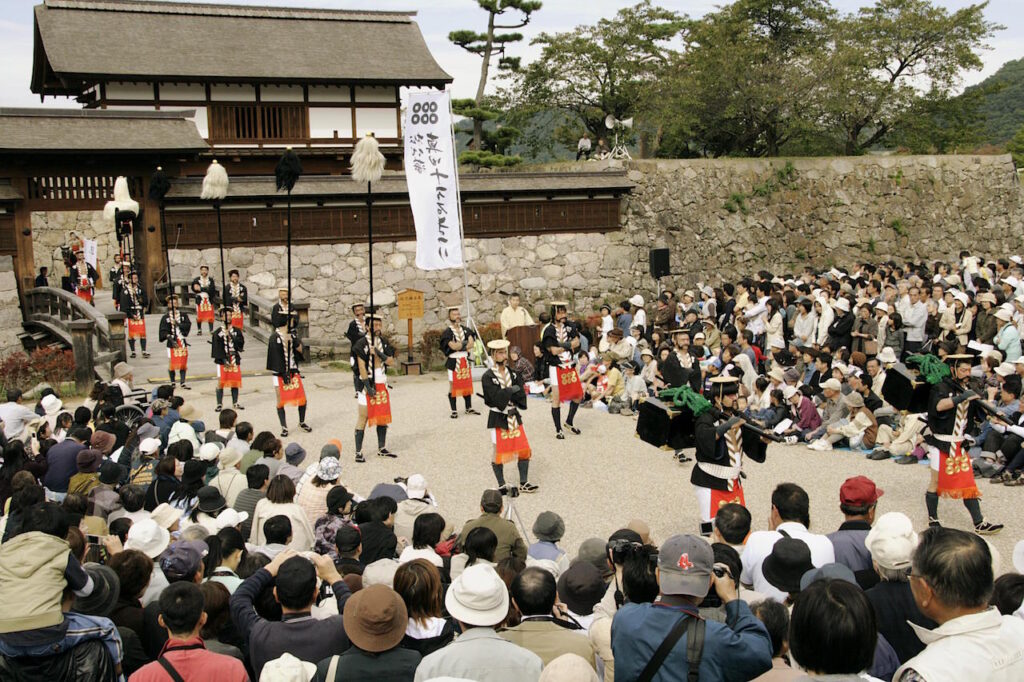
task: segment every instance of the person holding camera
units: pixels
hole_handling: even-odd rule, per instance
[[[612,646],[615,664],[615,679],[624,681],[667,682],[671,680],[750,680],[772,668],[772,646],[768,632],[752,613],[746,603],[740,600],[735,582],[724,565],[715,565],[712,547],[705,541],[694,535],[674,535],[661,546],[656,571],[660,593],[654,603],[626,603],[618,610],[612,622]],[[699,607],[712,588],[725,606],[726,623],[705,621],[699,614]]]

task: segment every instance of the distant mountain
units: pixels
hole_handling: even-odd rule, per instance
[[[966,92],[992,85],[1001,85],[1000,89],[985,96],[980,112],[985,115],[984,132],[985,141],[992,144],[1001,145],[1007,142],[1024,124],[1024,58],[1007,62],[994,74],[978,85],[967,88]]]

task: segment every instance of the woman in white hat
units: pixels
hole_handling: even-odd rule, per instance
[[[1013,315],[1011,309],[1004,304],[994,315],[999,324],[999,328],[994,340],[994,345],[1004,354],[1005,362],[1013,362],[1021,356],[1020,335],[1018,329],[1013,323]]]

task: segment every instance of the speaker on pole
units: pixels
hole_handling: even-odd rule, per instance
[[[657,249],[651,249],[649,257],[650,269],[651,276],[656,279],[670,275],[670,266],[669,262],[670,252],[669,248],[659,248]]]

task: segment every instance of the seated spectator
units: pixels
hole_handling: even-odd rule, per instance
[[[443,617],[443,593],[440,573],[435,565],[423,559],[416,559],[399,566],[393,580],[394,590],[402,597],[408,613],[409,619],[402,646],[416,651],[424,657],[450,643],[454,637],[454,624],[452,620]]]
[[[846,519],[839,529],[827,536],[833,545],[836,562],[846,565],[858,576],[858,581],[865,589],[872,586],[877,580],[866,577],[866,573],[873,573],[870,553],[865,544],[866,539],[874,521],[878,500],[884,493],[872,480],[864,476],[856,476],[846,480],[840,488],[840,509]]]
[[[580,625],[582,631],[587,632],[596,617],[594,609],[606,592],[606,585],[599,571],[591,564],[584,562],[576,562],[560,574],[557,581],[557,589],[559,601],[564,608],[563,614],[567,619]]]
[[[293,534],[291,520],[288,516],[280,515],[269,518],[264,525],[264,536],[265,544],[252,546],[252,551],[263,554],[269,558],[273,559],[285,550],[289,549]]]
[[[713,571],[713,550],[702,538],[686,535],[674,535],[661,546],[658,561],[659,597],[654,604],[623,604],[612,621],[612,647],[614,654],[616,680],[637,680],[651,659],[651,654],[671,632],[677,643],[659,665],[681,679],[689,667],[686,641],[697,634],[697,628],[704,628],[704,643],[699,665],[701,679],[725,679],[750,680],[772,668],[771,641],[763,625],[754,617],[746,603],[739,599],[732,577],[716,575]],[[725,624],[699,620],[697,609],[712,586],[725,606],[728,620]]]
[[[809,498],[802,488],[792,483],[784,483],[777,486],[773,492],[769,531],[755,531],[748,537],[742,557],[743,567],[741,582],[744,586],[752,587],[755,591],[784,602],[787,595],[776,589],[766,581],[762,572],[762,564],[776,542],[785,535],[804,541],[810,549],[812,562],[815,568],[835,561],[834,550],[827,536],[809,533]]]
[[[315,540],[312,525],[305,513],[295,502],[295,484],[286,476],[274,476],[267,489],[266,498],[258,502],[252,515],[252,527],[250,541],[256,545],[268,544],[263,527],[268,519],[275,516],[287,516],[292,524],[292,536],[288,546],[297,551],[308,551],[312,549]]]
[[[579,625],[570,621],[561,621],[552,616],[557,597],[556,580],[551,573],[538,567],[528,567],[512,580],[511,595],[514,605],[521,615],[521,623],[500,633],[503,638],[537,654],[545,665],[564,653],[575,653],[594,665],[594,648],[587,638],[580,636],[581,630]]]
[[[76,456],[77,473],[69,479],[68,488],[68,493],[86,496],[100,483],[98,473],[100,465],[103,461],[103,456],[99,450],[87,448],[78,452]]]
[[[187,582],[178,582],[165,589],[161,595],[159,603],[160,608],[159,623],[167,631],[167,640],[160,652],[160,660],[148,664],[132,675],[131,682],[165,682],[171,669],[183,681],[210,679],[245,682],[249,679],[243,664],[235,658],[207,650],[200,633],[207,621],[207,615],[204,611],[204,594],[197,585]]]
[[[847,675],[849,680],[858,675],[861,679],[878,680],[863,673],[871,667],[875,654],[877,634],[874,612],[862,591],[855,585],[842,580],[820,580],[812,583],[796,597],[792,611],[789,636],[792,660],[814,680],[836,679],[828,676]]]
[[[444,600],[448,611],[457,622],[462,633],[457,643],[442,648],[423,658],[416,671],[415,682],[423,682],[439,677],[450,677],[475,680],[481,682],[536,682],[541,675],[542,661],[537,655],[502,638],[495,629],[507,616],[509,605],[509,596],[505,584],[491,566],[475,565],[468,568],[453,582]]]
[[[487,564],[495,567],[498,562],[494,561],[497,548],[497,536],[489,528],[479,527],[471,530],[467,536],[463,553],[453,556],[451,560],[450,573],[453,580],[459,576],[468,567],[479,564]]]
[[[553,561],[558,567],[559,574],[569,568],[570,562],[566,551],[557,545],[564,535],[565,527],[563,519],[556,512],[546,511],[539,514],[533,525],[532,531],[537,540],[527,550],[527,560],[544,560]]]
[[[175,473],[177,462],[173,456],[167,456],[160,459],[153,469],[153,477],[147,488],[144,507],[147,511],[151,511],[161,504],[168,503],[180,488],[181,484]]]
[[[317,679],[326,682],[341,682],[349,680],[377,679],[386,680],[412,680],[421,659],[419,652],[401,646],[409,621],[407,610],[402,598],[392,589],[382,585],[376,585],[362,589],[349,599],[344,612],[345,629],[352,643],[352,647],[342,654],[326,658],[317,664]]]
[[[223,584],[227,590],[229,594],[233,594],[242,581],[237,572],[239,565],[247,553],[247,549],[242,534],[236,527],[222,528],[215,536],[207,537],[210,552],[205,561],[206,571],[205,577],[207,581]]]
[[[130,461],[131,471],[128,481],[132,484],[147,487],[155,476],[154,471],[161,457],[161,441],[156,437],[147,437],[141,439],[138,446],[138,460]],[[122,460],[118,463],[130,464]],[[138,432],[142,433],[142,426]],[[147,425],[155,429],[155,426]]]
[[[314,549],[317,553],[330,555],[337,565],[339,557],[336,542],[337,533],[344,526],[352,525],[351,517],[353,509],[354,497],[344,486],[335,485],[327,493],[325,514],[314,522],[314,534],[316,538]]]
[[[339,572],[343,575],[352,574],[362,575],[365,564],[360,560],[361,554],[361,536],[359,528],[351,525],[340,527],[335,536],[335,547],[338,558],[335,562]]]
[[[236,511],[249,514],[249,521],[242,526],[243,535],[248,538],[250,535],[253,515],[258,502],[266,497],[266,492],[269,485],[269,470],[260,464],[249,468],[245,473],[248,488],[237,494],[233,507]]]
[[[135,550],[125,550],[113,555],[107,563],[117,576],[120,588],[114,607],[109,616],[117,626],[130,629],[140,636],[143,631],[144,619],[144,611],[141,599],[151,581],[154,561],[143,552]]]
[[[325,658],[345,652],[351,645],[342,616],[338,614],[318,621],[309,616],[317,595],[317,576],[331,586],[337,603],[338,613],[343,614],[351,592],[329,557],[314,555],[312,561],[296,554],[292,549],[279,554],[264,568],[260,568],[243,582],[232,596],[229,603],[233,622],[246,643],[252,669],[258,678],[265,663],[287,652],[306,662],[319,662]],[[258,614],[254,606],[257,597],[272,583],[274,588],[274,596],[284,615],[281,621],[267,620]]]
[[[232,448],[224,448],[219,454],[217,463],[218,473],[211,479],[209,484],[219,490],[227,502],[228,506],[234,507],[240,493],[248,487],[246,477],[238,468],[241,461],[241,454]]]
[[[204,437],[204,443],[219,443],[224,447],[235,434],[235,426],[237,419],[237,412],[232,409],[224,409],[219,412],[218,420],[219,428],[215,430],[207,430]]]
[[[234,436],[229,439],[225,447],[235,449],[243,458],[239,466],[243,474],[247,473],[247,470],[255,460],[255,455],[250,461],[246,461],[245,457],[250,451],[251,443],[254,443],[254,430],[252,426],[249,422],[238,422],[234,429]]]
[[[105,460],[100,466],[98,473],[98,483],[89,494],[89,514],[108,520],[112,513],[121,509],[122,505],[117,489],[125,470],[113,460]]]
[[[738,553],[742,554],[747,539],[750,533],[752,517],[748,509],[742,505],[734,503],[730,503],[721,506],[716,513],[714,520],[714,525],[711,538],[712,542],[726,544],[734,548]]]
[[[1002,614],[988,603],[993,587],[992,555],[986,542],[974,534],[950,528],[934,527],[924,531],[913,554],[910,578],[914,599],[922,613],[940,625],[931,631],[912,625],[926,648],[903,665],[892,678],[897,682],[952,680],[1024,680],[1024,620]]]
[[[184,462],[184,467],[179,488],[165,501],[181,512],[183,516],[189,515],[195,508],[198,503],[200,489],[205,486],[205,478],[209,463],[199,459],[189,459]],[[180,441],[184,444],[188,441]]]
[[[772,648],[772,669],[754,679],[754,682],[789,682],[803,678],[803,673],[790,666],[786,657],[789,650],[788,643],[790,619],[789,609],[775,600],[767,599],[750,604],[752,613],[760,620],[765,627],[771,640]]]
[[[229,643],[222,641],[222,637],[229,637],[233,635],[233,626],[231,622],[228,605],[230,594],[224,584],[207,580],[199,586],[204,598],[204,612],[207,618],[200,633],[207,650],[236,659],[244,665],[245,657],[239,648]]]
[[[141,599],[143,607],[155,602],[158,598],[160,592],[169,584],[156,561],[167,548],[170,542],[170,534],[168,530],[162,527],[154,519],[146,519],[133,524],[128,533],[127,540],[124,544],[124,550],[138,550],[154,561],[150,582]]]
[[[527,553],[527,548],[514,523],[500,516],[504,509],[502,496],[498,490],[491,489],[484,491],[481,500],[481,515],[477,518],[467,522],[463,527],[456,541],[456,548],[463,548],[469,532],[477,527],[485,527],[491,530],[498,539],[498,543],[494,559],[496,563],[510,556],[514,556],[520,561],[525,560]]]
[[[150,661],[143,648],[138,634],[131,629],[116,625],[110,617],[119,599],[119,578],[110,567],[94,563],[88,563],[83,566],[95,585],[93,592],[87,597],[77,597],[69,605],[67,590],[65,594],[65,602],[63,607],[67,618],[69,631],[75,631],[88,637],[98,636],[107,647],[114,662],[120,661],[122,673],[129,676]]]
[[[327,507],[327,495],[334,486],[338,484],[341,474],[341,463],[335,458],[324,458],[319,461],[316,475],[298,492],[295,499],[298,506],[304,511],[311,526],[321,517],[325,514]]]
[[[287,445],[284,450],[284,461],[280,466],[277,473],[282,475],[286,475],[293,480],[299,492],[298,484],[304,474],[304,470],[299,465],[306,459],[306,451],[300,444],[293,442]]]
[[[394,531],[397,536],[411,540],[415,518],[421,514],[430,513],[440,513],[435,499],[429,491],[426,479],[420,474],[412,474],[406,481],[406,489],[407,499],[398,502],[398,508],[395,516]],[[442,537],[448,537],[452,532],[450,524],[446,524]]]
[[[792,605],[794,597],[800,590],[800,584],[802,576],[813,569],[810,550],[806,543],[800,539],[783,537],[773,545],[771,552],[762,564],[762,573],[768,584],[774,589],[776,594],[782,594],[787,595],[781,601],[787,605]]]
[[[427,513],[416,517],[411,545],[402,550],[398,560],[400,564],[417,559],[426,559],[432,563],[440,569],[444,568],[444,562],[434,549],[439,543],[446,523],[439,513]]]
[[[990,605],[995,606],[1002,615],[1014,615],[1021,611],[1021,607],[1024,603],[1024,575],[1017,573],[1007,573],[996,579],[994,583],[993,593],[989,601]]]
[[[398,539],[393,529],[397,503],[392,497],[382,496],[361,502],[356,508],[355,517],[360,530],[362,549],[361,559],[365,566],[381,559],[395,559],[398,555]]]

